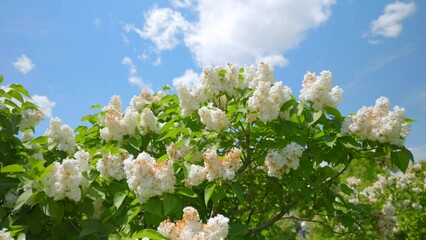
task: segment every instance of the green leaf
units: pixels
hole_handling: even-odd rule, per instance
[[[42,207],[43,213],[50,217],[55,221],[58,223],[61,222],[64,216],[64,213],[65,211],[63,203],[59,201],[54,201],[54,200],[50,198],[47,200],[47,204]]]
[[[102,106],[100,104],[96,104],[94,105],[93,105],[89,108],[92,109],[100,109]]]
[[[99,231],[100,225],[98,221],[93,219],[86,219],[88,220],[83,220],[80,222],[81,228],[82,229],[80,233],[79,237],[87,236],[88,235],[96,232]]]
[[[343,193],[347,194],[349,195],[353,193],[353,190],[345,184],[341,184],[340,186]]]
[[[22,85],[13,84],[12,83],[9,87],[13,89],[18,91],[23,94],[29,98],[31,98],[30,94],[28,92]]]
[[[14,90],[10,90],[8,93],[8,95],[12,96],[14,98],[20,102],[20,103],[24,103],[24,100],[22,96],[18,91]]]
[[[1,178],[0,179],[0,189],[1,191],[5,191],[10,188],[12,187],[16,187],[20,182],[18,179],[10,177],[3,177]]]
[[[320,109],[319,111],[314,113],[313,115],[313,119],[311,123],[308,125],[311,126],[317,123],[318,120],[322,117],[323,113]]]
[[[150,200],[144,204],[144,208],[146,211],[158,216],[162,217],[162,202],[158,199],[152,199]]]
[[[341,119],[343,118],[340,112],[335,108],[330,106],[327,106],[323,109],[325,109],[326,113],[335,117],[336,118]]]
[[[3,173],[7,173],[20,172],[24,172],[25,170],[21,165],[17,164],[11,164],[13,165],[9,165],[2,168],[1,171]]]
[[[166,194],[168,195],[164,195],[163,199],[163,203],[164,215],[167,215],[170,211],[176,207],[178,203],[178,199],[172,195]]]
[[[164,85],[162,89],[164,90],[162,91],[172,90],[172,89],[169,85],[165,84],[167,85]]]
[[[244,203],[245,199],[244,201],[244,192],[240,184],[236,183],[234,183],[231,185],[234,192],[237,197],[240,201],[242,203]]]
[[[166,238],[162,235],[156,231],[151,229],[145,229],[133,234],[131,239],[143,238],[145,237],[150,239],[151,240],[167,240],[167,238]]]
[[[31,141],[31,144],[46,144],[48,140],[48,137],[46,136],[40,136],[36,138]]]
[[[414,160],[412,153],[408,150],[409,149],[403,148],[399,151],[392,151],[391,153],[391,157],[392,163],[396,165],[402,172],[405,172],[408,167],[410,159],[411,161],[415,161]]]
[[[198,196],[195,192],[188,188],[182,187],[177,187],[176,190],[177,193],[181,195],[193,198],[196,198]]]
[[[122,237],[118,234],[109,234],[108,236],[108,240],[122,240]]]
[[[219,71],[218,74],[220,77],[224,77],[226,75],[227,71],[226,69],[223,69]]]
[[[210,184],[206,186],[204,193],[204,199],[206,207],[208,206],[208,203],[215,189],[216,185],[217,184]]]
[[[118,209],[122,204],[127,195],[126,192],[118,192],[116,193],[115,193],[113,198],[114,202],[114,206]]]
[[[15,211],[21,208],[33,194],[32,189],[31,189],[29,190],[28,190],[24,192],[20,195],[15,203],[15,205],[13,211]]]
[[[139,213],[142,209],[142,206],[139,205],[139,206],[134,207],[128,210],[127,212],[127,216],[128,218],[126,224],[129,224]]]

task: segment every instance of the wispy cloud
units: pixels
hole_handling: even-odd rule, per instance
[[[97,19],[94,19],[93,23],[95,27],[100,27],[102,25],[102,21],[100,19],[96,18]]]
[[[188,23],[185,19],[180,12],[175,11],[169,8],[159,8],[155,7],[149,11],[145,15],[145,22],[142,30],[138,28],[131,24],[125,25],[124,30],[127,32],[134,32],[138,34],[142,38],[151,40],[155,45],[157,49],[161,51],[166,50],[172,49],[179,44],[178,34],[183,33],[188,27]]]
[[[426,161],[426,145],[420,145],[422,146],[418,146],[410,148],[411,152],[413,153],[414,159],[416,162],[421,161]]]
[[[192,6],[193,2],[192,0],[171,0],[172,5],[176,8],[188,8]]]
[[[415,3],[407,3],[396,1],[396,2],[389,4],[385,6],[384,13],[370,23],[370,34],[373,36],[380,36],[388,38],[393,38],[399,36],[403,30],[402,21],[408,17],[414,14],[416,7]]]
[[[181,84],[185,85],[191,88],[193,86],[199,81],[199,77],[198,74],[191,69],[187,69],[183,75],[179,77],[174,78],[173,81],[173,85],[177,87],[178,86]]]
[[[56,102],[49,100],[50,99],[46,96],[38,95],[33,95],[32,98],[33,102],[40,107],[40,110],[48,117],[52,117],[52,113],[53,109],[56,105]]]
[[[161,8],[155,7],[146,13],[143,29],[138,28],[133,25],[126,25],[124,31],[129,32],[134,32],[144,39],[151,41],[159,51],[170,50],[182,43],[190,50],[195,61],[200,65],[231,63],[240,64],[250,64],[254,62],[267,59],[277,66],[285,66],[288,61],[283,54],[299,45],[309,30],[314,29],[327,21],[331,15],[331,8],[336,0],[271,0],[266,4],[259,0],[236,1],[224,1],[219,4],[215,0],[193,1],[179,0],[181,1],[172,1],[173,7],[191,6],[196,16],[190,21],[184,18],[180,12],[169,8]],[[265,31],[265,29],[274,29],[274,31]]]
[[[129,79],[128,77],[129,82],[131,85],[135,85],[142,89],[151,89],[151,85],[144,82],[143,81],[137,74],[137,70],[136,67],[130,57],[124,57],[121,64],[126,65],[129,67]]]
[[[414,52],[415,48],[411,46],[406,46],[398,51],[389,53],[389,54],[377,57],[372,61],[368,63],[368,66],[356,74],[354,81],[353,81],[345,86],[345,88],[349,88],[366,78],[371,74],[375,73],[389,64],[408,55],[409,55]]]
[[[26,74],[33,70],[36,66],[31,60],[32,59],[28,58],[25,54],[22,54],[20,58],[19,56],[17,59],[18,60],[11,64],[19,71],[24,74]]]

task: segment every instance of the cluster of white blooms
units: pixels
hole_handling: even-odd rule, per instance
[[[401,190],[406,189],[412,184],[416,177],[414,173],[408,172],[404,173],[406,174],[398,174],[396,178],[396,188]]]
[[[124,179],[126,176],[124,170],[124,166],[123,162],[127,157],[128,159],[128,154],[126,153],[122,153],[124,154],[115,155],[111,155],[109,154],[99,159],[96,165],[97,170],[100,172],[101,176],[118,180]]]
[[[383,238],[388,238],[386,237],[391,236],[396,232],[397,218],[394,214],[395,214],[395,209],[391,202],[387,200],[387,203],[383,206],[383,210],[380,211],[375,213],[374,215],[376,219],[376,229],[379,234],[379,236]]]
[[[284,174],[288,174],[290,171],[290,169],[297,169],[299,166],[299,162],[303,152],[303,147],[294,142],[288,144],[285,148],[278,152],[274,151],[269,152],[266,157],[265,162],[265,167],[267,171],[268,176],[275,177],[281,179]]]
[[[221,178],[231,180],[235,177],[235,172],[240,168],[241,164],[241,150],[237,148],[232,148],[226,155],[224,158],[221,158],[214,149],[210,149],[204,152],[204,166],[194,165],[196,164],[191,165],[186,181],[186,184],[190,186],[196,186],[200,184],[205,180],[212,181],[215,179]]]
[[[343,95],[343,91],[340,87],[336,86],[332,88],[331,84],[332,82],[332,76],[331,72],[327,71],[322,71],[318,77],[315,73],[308,72],[305,74],[301,89],[299,98],[303,101],[311,101],[314,103],[312,107],[316,110],[321,110],[325,108],[323,107],[330,106],[335,107],[342,102]]]
[[[66,197],[74,201],[80,201],[81,197],[81,188],[84,189],[88,187],[88,181],[83,177],[82,173],[88,171],[88,164],[90,157],[88,153],[83,151],[79,151],[74,154],[74,158],[67,158],[62,161],[62,163],[56,162],[52,163],[50,171],[46,175],[42,181],[45,186],[44,191],[47,195],[55,200],[60,200]]]
[[[8,232],[6,228],[3,228],[0,232],[0,239],[3,240],[13,240],[15,239],[11,236],[10,232]]]
[[[362,140],[369,140],[378,141],[382,143],[388,143],[399,146],[403,146],[405,137],[409,134],[410,123],[405,122],[405,109],[395,106],[390,112],[389,101],[386,97],[381,97],[377,99],[374,107],[367,107],[363,106],[356,114],[347,117],[342,125],[342,134],[349,134],[358,136]]]
[[[160,125],[159,125],[157,117],[155,116],[151,109],[147,108],[144,108],[141,115],[141,122],[140,124],[145,134],[146,133],[150,131],[159,134],[161,129]]]
[[[205,94],[204,93],[204,89],[200,86],[199,85],[195,86],[192,90],[188,89],[188,87],[182,84],[180,84],[177,89],[179,96],[180,100],[181,114],[185,117],[189,115],[193,110],[197,110],[199,107],[200,103],[207,99]]]
[[[393,178],[387,178],[379,174],[377,177],[378,177],[378,181],[374,182],[372,186],[366,188],[360,193],[363,195],[365,195],[370,202],[374,203],[378,201],[378,199],[377,199],[379,196],[384,194],[387,186],[391,183],[392,179]]]
[[[221,240],[225,239],[228,234],[229,223],[229,219],[219,214],[215,217],[209,219],[206,224],[203,224],[196,209],[192,207],[185,207],[183,210],[183,215],[182,219],[175,223],[168,220],[161,222],[157,230],[160,233],[166,237],[175,240],[188,240],[192,239],[203,240]]]
[[[231,65],[226,68],[218,66],[214,67],[214,68],[209,66],[204,68],[200,80],[200,84],[210,98],[220,93],[226,93],[229,95],[234,95],[235,91],[235,87],[239,86],[239,69],[235,65]],[[226,71],[226,74],[222,77],[218,74],[222,71]]]
[[[59,118],[55,118],[51,120],[49,129],[45,132],[45,135],[48,136],[48,144],[51,145],[55,145],[58,150],[64,151],[70,154],[74,153],[76,145],[75,140],[75,136],[72,129],[67,125],[62,125],[62,122]]]
[[[104,128],[100,129],[100,134],[101,138],[108,141],[113,140],[122,140],[125,135],[131,135],[135,134],[137,125],[138,124],[137,119],[138,113],[133,111],[126,111],[123,116],[121,111],[122,107],[120,97],[118,96],[112,96],[111,100],[107,106],[103,110],[106,114],[104,119],[101,119],[101,122],[105,124]]]
[[[132,112],[137,112],[141,110],[144,106],[145,105],[160,101],[165,95],[165,93],[161,91],[157,92],[154,96],[150,90],[144,89],[143,89],[140,94],[139,96],[133,96],[130,102],[129,110]]]
[[[223,129],[226,129],[229,125],[230,123],[226,115],[221,109],[217,108],[215,108],[211,109],[205,106],[204,106],[198,110],[198,113],[200,117],[201,121],[206,127],[206,129],[211,130],[218,132]]]
[[[44,119],[44,113],[38,109],[28,109],[23,112],[22,115],[21,121],[19,126],[19,130],[23,130],[37,125],[38,123]]]
[[[6,193],[5,198],[3,202],[3,206],[7,208],[13,209],[16,201],[18,198],[18,191],[17,193],[16,189],[12,189]]]
[[[346,180],[348,184],[349,185],[353,187],[356,187],[360,185],[361,181],[361,179],[354,177],[348,177]]]
[[[168,160],[159,163],[146,152],[141,152],[135,160],[131,154],[123,163],[128,185],[130,189],[135,191],[139,201],[142,204],[150,198],[154,196],[158,196],[166,192],[170,193],[174,191],[174,184],[176,183],[176,179],[174,175],[173,165],[172,161]]]
[[[291,99],[291,90],[288,86],[284,86],[282,82],[276,82],[273,84],[267,81],[259,81],[255,91],[248,101],[248,108],[250,112],[249,121],[253,121],[257,119],[266,122],[271,121],[275,119],[279,116],[281,106],[286,102]]]
[[[275,119],[279,114],[280,106],[286,101],[290,99],[291,90],[286,86],[281,83],[275,83],[273,66],[267,63],[261,62],[256,69],[254,66],[245,67],[243,73],[234,65],[230,65],[226,67],[204,67],[200,80],[191,90],[183,85],[179,85],[177,90],[179,94],[181,110],[183,116],[188,116],[194,110],[198,110],[202,102],[209,100],[213,100],[217,106],[224,108],[228,100],[225,95],[235,96],[237,89],[257,89],[262,82],[262,88],[257,91],[257,97],[252,100],[252,112],[257,116],[253,116],[255,119],[259,114],[259,119]]]
[[[169,159],[172,161],[181,161],[185,159],[189,162],[192,163],[201,161],[203,159],[203,155],[201,151],[195,150],[191,147],[182,146],[178,146],[174,143],[172,143],[168,146],[167,146],[166,150],[169,155]]]

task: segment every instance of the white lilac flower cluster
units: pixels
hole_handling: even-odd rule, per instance
[[[21,121],[19,126],[19,130],[23,130],[28,128],[36,126],[38,123],[44,119],[44,113],[38,109],[28,109],[23,112],[22,115]]]
[[[332,76],[331,72],[327,71],[322,71],[318,77],[315,73],[308,72],[305,74],[301,89],[299,98],[303,101],[312,101],[313,105],[312,107],[316,110],[321,110],[328,106],[335,107],[342,102],[343,95],[343,91],[340,87],[336,86],[332,88]]]
[[[176,183],[176,179],[174,175],[173,164],[171,160],[166,160],[158,164],[155,159],[145,152],[141,152],[135,160],[131,154],[123,163],[128,185],[131,190],[135,191],[139,201],[142,204],[152,197],[161,195],[166,192],[171,193],[174,191],[174,184]]]
[[[153,133],[159,134],[161,129],[161,127],[158,122],[157,118],[154,114],[151,109],[147,108],[144,108],[141,115],[141,122],[140,124],[144,133],[148,133],[150,131],[155,132]]]
[[[291,99],[291,90],[288,86],[284,86],[282,82],[277,82],[273,84],[267,81],[259,81],[255,91],[248,101],[248,108],[250,112],[249,121],[253,121],[258,119],[264,122],[272,121],[278,117],[280,113],[280,109],[282,105],[286,102]]]
[[[185,145],[178,146],[174,143],[171,143],[166,149],[168,156],[169,154],[169,159],[174,162],[177,161],[181,161],[185,159],[188,162],[193,163],[201,161],[203,158],[203,153],[197,150],[193,149],[193,147],[189,146],[190,147],[183,146]]]
[[[14,208],[15,203],[19,196],[18,195],[18,191],[17,193],[16,189],[12,189],[5,194],[5,199],[3,201],[3,206],[7,208],[12,209]]]
[[[362,180],[358,178],[351,176],[353,177],[348,177],[346,180],[348,184],[349,185],[353,187],[358,187],[360,185],[361,181]]]
[[[88,171],[88,164],[90,159],[90,155],[86,152],[82,151],[79,151],[74,154],[74,158],[67,158],[62,161],[62,163],[54,162],[50,167],[50,171],[46,175],[42,181],[46,188],[43,189],[47,196],[51,197],[55,200],[61,200],[66,197],[74,201],[80,201],[81,197],[81,189],[86,189],[89,183],[82,174]]]
[[[163,91],[157,92],[154,96],[149,90],[145,89],[143,90],[142,90],[139,96],[133,96],[130,102],[129,110],[132,112],[137,112],[142,110],[145,105],[157,102],[161,100],[165,95]]]
[[[191,112],[200,108],[200,103],[211,100],[221,108],[225,108],[227,101],[226,95],[231,96],[235,96],[237,89],[253,89],[255,92],[249,101],[249,109],[251,113],[250,119],[253,121],[257,119],[264,121],[270,121],[276,118],[280,115],[280,108],[282,104],[291,99],[291,91],[289,87],[285,86],[280,82],[275,82],[274,75],[274,71],[272,65],[261,62],[256,69],[254,66],[245,67],[242,74],[235,65],[231,65],[226,68],[220,67],[205,67],[201,76],[200,82],[191,89],[183,85],[178,86],[178,91],[180,100],[181,112],[183,116],[188,116]]]
[[[206,129],[211,130],[218,132],[221,130],[225,129],[228,127],[230,123],[226,115],[221,109],[217,108],[215,108],[211,109],[205,106],[204,106],[198,110],[198,113],[200,117],[201,121],[206,127]]]
[[[124,163],[123,165],[124,160],[128,158],[128,154],[126,153],[122,153],[124,154],[114,155],[108,154],[99,159],[96,165],[96,169],[100,172],[101,176],[118,180],[124,179],[126,176],[124,170]]]
[[[51,119],[51,120],[49,129],[45,132],[45,135],[48,136],[48,144],[51,145],[55,145],[57,149],[69,153],[67,154],[71,154],[75,152],[76,143],[75,142],[75,136],[72,129],[67,125],[62,125],[62,121],[58,118]]]
[[[120,96],[113,96],[108,104],[103,110],[106,114],[104,119],[100,119],[106,126],[100,130],[100,134],[101,138],[107,141],[114,140],[122,140],[125,135],[134,135],[136,131],[137,124],[138,124],[137,120],[137,116],[138,116],[137,112],[130,111],[126,111],[123,116],[122,110],[122,106]]]
[[[160,233],[164,236],[173,240],[186,240],[190,239],[205,240],[221,240],[225,239],[228,234],[229,223],[229,219],[219,214],[215,217],[209,219],[206,224],[203,224],[196,209],[192,207],[185,207],[183,210],[183,215],[182,219],[174,223],[168,220],[161,222],[157,230]]]
[[[186,180],[186,184],[190,186],[196,186],[200,184],[205,180],[212,181],[216,179],[220,178],[228,180],[232,180],[235,176],[235,172],[240,168],[241,164],[241,150],[237,148],[232,148],[226,155],[223,159],[218,155],[216,150],[212,149],[207,150],[204,154],[204,166],[197,165],[193,164],[190,167],[188,175]]]
[[[379,174],[377,177],[378,179],[377,181],[373,183],[373,185],[364,189],[361,193],[363,195],[367,197],[368,201],[375,203],[378,201],[378,197],[384,194],[387,186],[390,184],[390,181],[388,181],[392,179],[388,179],[382,175]]]
[[[374,215],[376,219],[376,229],[379,234],[379,236],[385,239],[389,236],[391,236],[396,232],[397,218],[395,215],[395,209],[391,202],[387,201],[382,210],[375,213]]]
[[[6,228],[3,228],[0,232],[0,239],[3,240],[13,240],[15,239],[11,236],[10,232],[8,232]]]
[[[381,97],[377,99],[374,107],[367,107],[363,106],[356,114],[347,117],[342,125],[342,134],[356,135],[362,140],[369,140],[378,141],[382,143],[388,143],[399,146],[403,146],[405,137],[409,134],[410,123],[405,122],[405,109],[395,106],[390,112],[389,101],[386,97]]]
[[[297,169],[299,166],[299,162],[303,152],[303,147],[294,142],[288,144],[285,148],[278,152],[274,151],[269,152],[266,157],[265,162],[265,168],[267,172],[268,176],[275,177],[281,179],[284,174],[288,174],[290,171],[290,169]]]

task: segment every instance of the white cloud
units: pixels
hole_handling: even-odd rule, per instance
[[[401,23],[406,17],[412,16],[417,6],[413,3],[405,3],[397,1],[396,2],[386,5],[383,14],[379,16],[376,20],[372,21],[370,28],[372,35],[380,35],[384,37],[397,37],[401,32],[403,28]]]
[[[40,107],[40,110],[48,117],[52,117],[52,112],[54,107],[56,106],[56,102],[49,100],[47,96],[33,95],[32,98],[33,102]]]
[[[22,54],[21,57],[18,57],[17,61],[13,63],[14,67],[22,73],[25,74],[29,73],[32,70],[37,66],[24,54]]]
[[[381,43],[379,40],[374,39],[370,39],[369,41],[368,39],[368,43],[371,45],[377,45]]]
[[[426,145],[420,145],[422,146],[418,146],[411,148],[410,149],[413,154],[415,162],[422,161],[426,161]]]
[[[124,57],[121,64],[129,66],[129,77],[128,79],[131,85],[135,85],[142,89],[151,89],[151,85],[149,84],[144,83],[141,78],[137,75],[137,71],[136,67],[130,57]]]
[[[155,7],[145,14],[145,21],[143,30],[139,29],[132,25],[126,25],[125,32],[135,32],[145,39],[151,40],[159,51],[172,49],[179,44],[179,37],[182,32],[184,42],[192,54],[196,62],[200,65],[235,63],[240,65],[253,63],[262,59],[270,60],[274,64],[280,66],[286,65],[288,61],[283,54],[289,50],[294,48],[302,41],[309,30],[314,29],[327,21],[331,14],[331,7],[336,0],[271,0],[267,1],[249,0],[237,0],[223,1],[219,4],[214,0],[193,1],[192,5],[196,16],[192,22],[186,20],[180,13],[169,8],[159,8]],[[183,3],[188,1],[172,1]]]
[[[178,86],[181,84],[183,84],[191,88],[193,86],[199,81],[199,75],[191,69],[187,69],[183,75],[179,77],[174,78],[173,81],[173,85],[177,87]]]
[[[100,27],[102,25],[102,21],[100,19],[96,18],[97,19],[94,19],[93,23],[95,27]]]
[[[192,6],[192,2],[194,1],[190,0],[171,0],[172,5],[176,8],[188,8]]]
[[[145,39],[150,39],[155,45],[157,49],[161,51],[164,50],[172,49],[179,44],[180,41],[178,40],[177,36],[185,31],[188,27],[188,23],[185,19],[180,12],[175,11],[169,8],[159,8],[155,7],[149,11],[145,15],[145,21],[144,26],[142,30],[130,24],[125,25],[124,31],[129,32],[135,32],[141,37]]]
[[[282,66],[285,62],[283,53],[295,47],[302,41],[308,30],[313,29],[328,20],[331,14],[331,7],[335,0],[302,0],[298,1],[280,0],[260,1],[256,0],[238,1],[227,1],[219,4],[214,0],[198,1],[198,9],[199,19],[185,36],[185,41],[199,64],[222,64],[230,62],[240,64],[252,63],[259,59],[267,58],[275,60]]]

